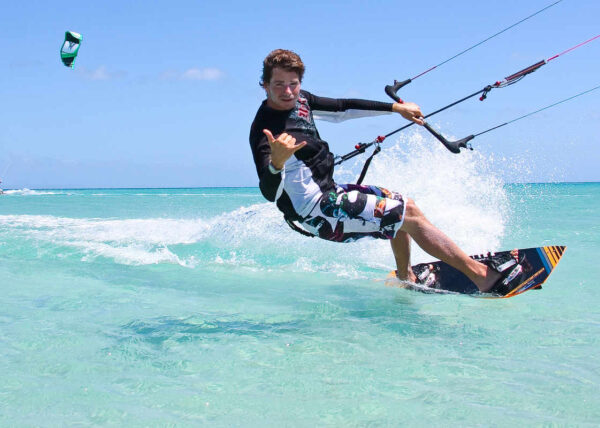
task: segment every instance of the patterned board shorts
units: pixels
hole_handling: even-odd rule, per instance
[[[336,190],[323,194],[321,200],[301,224],[310,233],[323,239],[339,242],[350,242],[367,237],[381,239],[392,239],[403,224],[405,211],[405,202],[402,195],[377,186],[368,186],[352,184],[337,185]]]

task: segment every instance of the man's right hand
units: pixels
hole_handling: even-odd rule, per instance
[[[284,132],[276,138],[272,135],[271,131],[267,129],[262,129],[267,138],[271,149],[271,163],[275,169],[283,169],[285,163],[295,152],[299,150],[307,144],[306,140],[296,145],[296,139],[290,135]]]
[[[392,111],[401,114],[404,118],[413,122],[419,125],[423,125],[424,123],[423,115],[418,105],[414,103],[410,102],[406,102],[402,103],[394,103],[392,107]]]

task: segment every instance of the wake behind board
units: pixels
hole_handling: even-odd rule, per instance
[[[539,289],[559,262],[566,248],[565,246],[546,246],[540,247],[498,252],[471,256],[471,258],[486,264],[494,266],[503,276],[503,280],[498,283],[490,293],[482,294],[475,285],[464,274],[445,263],[440,261],[412,266],[413,271],[418,279],[417,284],[400,281],[396,278],[395,270],[391,272],[386,280],[386,285],[398,286],[427,293],[444,293],[467,294],[490,298],[508,298],[522,293],[528,290]]]

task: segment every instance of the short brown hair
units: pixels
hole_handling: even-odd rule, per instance
[[[275,67],[281,68],[287,71],[292,71],[297,73],[301,82],[305,71],[304,65],[299,55],[292,51],[283,49],[276,49],[269,53],[263,62],[263,71],[259,85],[262,87],[265,83],[269,83],[272,77],[272,72]]]

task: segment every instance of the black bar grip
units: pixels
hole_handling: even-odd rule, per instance
[[[394,84],[392,85],[386,85],[385,87],[385,91],[387,95],[397,102],[401,102],[401,100],[397,93],[399,89],[408,84],[412,81],[411,79],[407,79],[407,80],[400,82],[394,80]]]
[[[473,150],[473,149],[470,144],[468,144],[469,141],[475,138],[475,136],[474,135],[470,135],[462,139],[453,142],[449,142],[450,145],[456,148],[456,150],[459,150],[459,148],[463,148]]]
[[[455,141],[451,142],[449,141],[434,129],[427,123],[425,121],[424,127],[450,151],[456,154],[460,153],[460,148],[470,148],[467,142],[473,139],[475,135],[470,135],[460,140]]]

